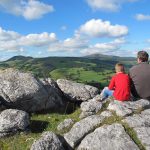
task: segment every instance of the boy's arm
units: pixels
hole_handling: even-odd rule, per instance
[[[115,78],[113,76],[108,87],[110,91],[111,90],[114,90],[115,86]]]

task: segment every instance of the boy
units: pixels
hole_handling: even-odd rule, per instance
[[[125,73],[124,65],[120,63],[117,63],[115,66],[116,73],[112,78],[108,87],[105,87],[101,93],[102,100],[110,96],[113,96],[115,100],[124,101],[129,100],[130,98],[130,79],[128,75],[126,74]]]

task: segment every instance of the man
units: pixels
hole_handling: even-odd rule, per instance
[[[141,98],[150,100],[150,64],[148,62],[149,55],[148,54],[146,51],[139,51],[137,55],[137,62],[138,64],[134,66],[129,70],[129,74],[131,79],[131,92],[133,96],[137,98]]]

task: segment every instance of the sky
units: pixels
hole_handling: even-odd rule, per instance
[[[14,56],[19,55],[37,57],[60,56],[73,56],[78,57],[98,53],[109,55],[123,56],[127,57],[130,56],[135,58],[138,50],[146,50],[150,55],[150,0],[0,0],[0,61],[6,60]]]

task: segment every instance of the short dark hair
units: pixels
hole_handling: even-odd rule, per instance
[[[149,57],[148,53],[145,51],[139,51],[137,54],[137,58],[141,60],[143,62],[147,62]]]

